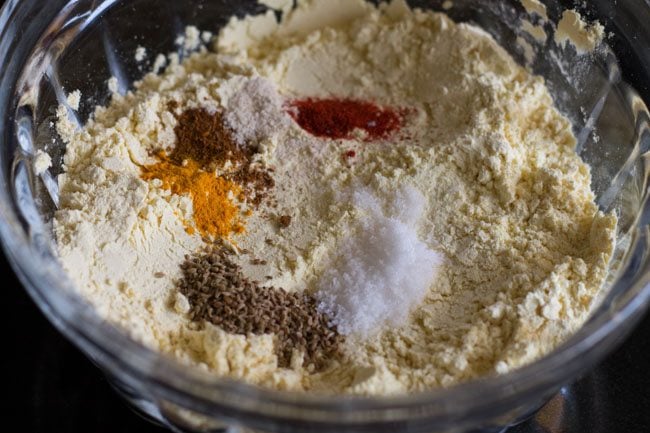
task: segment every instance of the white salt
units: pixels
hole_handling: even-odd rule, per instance
[[[241,146],[249,142],[258,143],[275,135],[284,127],[288,127],[290,121],[282,107],[283,101],[272,82],[264,78],[255,77],[245,80],[234,94],[230,95],[226,103],[225,121],[227,126],[232,130],[235,141]]]
[[[389,212],[402,222],[412,227],[416,227],[418,222],[425,210],[425,199],[420,191],[413,187],[407,186],[397,193],[391,202]]]
[[[383,212],[381,203],[366,189],[357,190],[352,197],[354,205],[365,213],[365,218],[351,237],[345,240],[340,249],[337,261],[322,275],[317,296],[319,300],[319,310],[329,315],[340,332],[345,335],[356,334],[362,336],[369,336],[383,326],[399,327],[405,323],[412,309],[422,302],[432,284],[443,261],[443,256],[418,239],[417,224],[425,208],[425,199],[420,192],[411,187],[397,192],[387,208],[388,212]]]

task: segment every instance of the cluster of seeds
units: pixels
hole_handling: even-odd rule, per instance
[[[313,297],[303,293],[289,293],[280,288],[264,287],[244,276],[240,267],[231,260],[231,253],[223,247],[213,247],[194,256],[187,256],[182,266],[182,278],[179,282],[179,289],[188,299],[191,307],[190,314],[192,320],[209,322],[232,334],[255,335],[272,334],[276,336],[276,353],[281,367],[289,367],[294,349],[304,352],[306,366],[312,365],[317,370],[321,370],[334,358],[340,354],[343,338],[330,323],[329,317],[317,311],[317,302]]]

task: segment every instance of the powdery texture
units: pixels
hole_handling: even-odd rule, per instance
[[[376,197],[370,191],[363,189],[354,192],[352,201],[362,213],[360,227],[352,228],[350,234],[338,248],[338,256],[325,271],[318,284],[319,311],[327,313],[342,334],[368,337],[383,326],[400,327],[406,322],[412,309],[422,302],[433,282],[443,258],[418,239],[417,224],[422,214],[424,197],[416,190],[409,188],[397,193],[390,203],[391,215],[386,215]]]
[[[402,0],[378,9],[358,0],[305,1],[278,26],[273,15],[231,20],[216,42],[220,54],[199,53],[180,64],[173,57],[163,76],[147,76],[134,93],[113,96],[113,102],[81,131],[64,119],[57,127],[67,141],[66,173],[61,179],[61,207],[54,225],[64,267],[101,314],[149,345],[212,372],[279,389],[371,395],[409,392],[450,385],[485,375],[503,373],[537,359],[564,341],[586,320],[605,277],[614,242],[616,217],[599,213],[590,186],[590,171],[574,152],[576,142],[569,121],[557,111],[543,81],[521,68],[485,32],[465,24],[456,24],[443,15],[410,10]],[[165,108],[170,100],[218,111],[229,105],[221,95],[235,95],[243,83],[259,77],[272,83],[284,97],[326,97],[357,98],[412,109],[403,138],[393,142],[332,141],[315,139],[290,122],[282,121],[270,137],[263,132],[247,135],[261,149],[260,159],[275,170],[277,208],[258,211],[246,221],[247,233],[237,239],[238,246],[255,252],[256,264],[244,255],[238,260],[248,276],[291,291],[319,291],[319,282],[355,229],[369,222],[353,203],[337,198],[353,185],[365,185],[390,214],[389,201],[405,185],[413,186],[426,198],[417,228],[417,240],[446,257],[425,297],[399,329],[386,329],[367,339],[349,338],[344,358],[319,375],[303,369],[299,356],[291,369],[278,369],[273,336],[231,336],[214,327],[199,328],[186,318],[187,302],[173,288],[179,259],[202,243],[185,232],[181,219],[192,216],[191,202],[185,197],[171,197],[154,182],[141,182],[137,164],[150,162],[148,152],[158,146],[173,146],[174,117]],[[280,231],[274,221],[279,214],[293,217],[290,226]],[[340,156],[352,148],[358,155],[351,161]]]
[[[79,90],[76,90],[72,92],[67,96],[67,103],[71,109],[76,111],[79,110],[81,99],[81,94]]]
[[[147,49],[144,47],[141,46],[137,47],[135,52],[134,59],[138,62],[142,62],[146,59],[147,55]]]
[[[220,94],[222,103],[226,109],[225,120],[226,124],[233,132],[233,136],[238,144],[243,146],[248,143],[259,143],[270,137],[274,137],[275,133],[287,127],[289,123],[289,118],[282,110],[283,101],[274,86],[270,81],[260,77],[246,78],[237,77],[232,84],[235,91],[231,96],[224,92]]]
[[[593,52],[601,43],[604,36],[604,28],[600,23],[596,22],[588,24],[583,20],[581,15],[574,10],[568,10],[563,12],[562,18],[558,23],[557,30],[555,34],[555,40],[557,44],[566,47],[568,43],[575,47],[578,54],[583,54]]]
[[[37,150],[34,156],[33,165],[34,174],[37,176],[44,174],[52,165],[52,161],[51,156],[47,153],[41,150]]]
[[[546,20],[548,19],[547,10],[546,6],[538,0],[521,0],[521,3],[527,12],[531,15],[535,14],[539,15],[542,19]]]

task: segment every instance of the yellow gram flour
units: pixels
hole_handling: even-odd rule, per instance
[[[590,186],[590,170],[573,151],[576,143],[569,121],[555,109],[544,81],[521,67],[487,34],[475,26],[454,23],[446,15],[409,9],[401,0],[377,8],[360,0],[311,0],[290,11],[282,1],[266,2],[285,11],[283,22],[277,24],[274,13],[231,20],[216,39],[216,53],[203,50],[181,62],[173,55],[162,75],[148,75],[126,96],[117,96],[78,132],[60,110],[59,132],[67,143],[65,174],[60,177],[61,207],[53,223],[63,265],[98,312],[149,346],[211,372],[278,389],[371,395],[403,393],[448,386],[485,375],[502,374],[532,361],[554,349],[584,323],[603,282],[614,245],[616,217],[598,212]],[[278,368],[271,335],[253,336],[230,335],[214,327],[193,325],[186,315],[190,307],[174,286],[183,257],[203,245],[199,234],[188,235],[183,222],[193,218],[191,198],[172,194],[156,180],[141,181],[139,166],[155,163],[149,153],[161,147],[173,146],[176,120],[167,107],[172,99],[184,106],[224,111],[234,125],[256,120],[254,112],[264,112],[277,121],[277,129],[265,124],[244,134],[260,148],[259,162],[275,169],[277,208],[256,211],[246,222],[246,233],[234,237],[239,248],[253,251],[265,265],[252,265],[243,257],[240,264],[249,276],[292,291],[317,291],[321,275],[336,264],[338,249],[365,213],[341,195],[361,187],[370,190],[383,207],[400,188],[415,188],[426,198],[417,229],[419,240],[445,256],[436,281],[402,327],[385,329],[367,338],[348,337],[343,359],[317,375],[305,369],[297,353],[291,369]],[[410,108],[406,129],[396,138],[371,143],[360,140],[329,141],[312,137],[290,120],[277,99],[333,96]],[[291,215],[291,225],[279,231],[272,216]],[[247,114],[247,96],[262,105]],[[351,161],[340,156],[352,149],[358,156]],[[266,96],[244,94],[263,87]]]

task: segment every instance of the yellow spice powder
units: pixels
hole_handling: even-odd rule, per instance
[[[202,235],[223,238],[228,238],[231,233],[244,233],[244,226],[242,222],[238,205],[233,200],[241,195],[241,187],[237,184],[217,176],[213,173],[202,171],[198,163],[192,160],[185,161],[183,165],[176,165],[168,159],[165,154],[159,154],[160,162],[152,165],[142,167],[141,179],[146,180],[159,179],[162,183],[162,187],[177,195],[187,194],[191,197],[193,204],[194,225],[188,225],[187,229],[190,234],[197,228]]]

